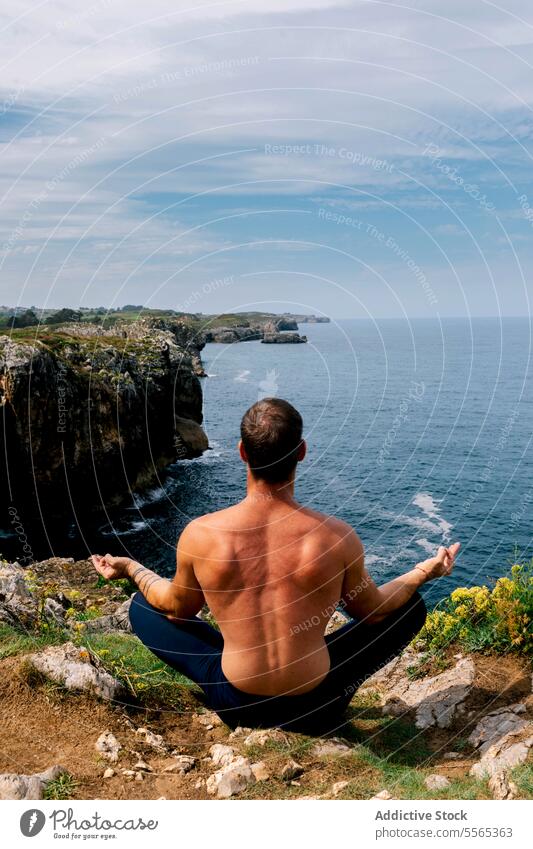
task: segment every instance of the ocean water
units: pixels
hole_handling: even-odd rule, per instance
[[[123,551],[168,574],[174,570],[176,538],[186,523],[195,516],[233,503],[244,494],[245,472],[236,450],[240,419],[246,408],[262,396],[275,395],[289,399],[303,414],[309,453],[299,468],[297,496],[302,503],[341,517],[355,527],[365,543],[368,568],[380,583],[401,573],[443,545],[459,539],[464,545],[453,576],[426,586],[426,596],[434,602],[457,586],[489,581],[506,572],[515,556],[532,557],[532,447],[533,399],[530,322],[525,319],[451,319],[443,321],[343,321],[300,327],[310,340],[307,345],[270,346],[255,342],[232,345],[207,345],[203,357],[209,377],[203,381],[205,425],[212,448],[202,459],[174,464],[161,484],[112,516],[110,522],[91,535],[92,544],[117,553]]]

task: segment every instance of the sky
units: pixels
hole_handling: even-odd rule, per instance
[[[532,286],[533,234],[533,8],[528,0],[404,0],[289,0],[210,2],[194,0],[27,2],[4,0],[0,20],[0,304],[48,307],[120,306],[126,303],[204,313],[253,309],[321,313],[337,318],[529,315]]]

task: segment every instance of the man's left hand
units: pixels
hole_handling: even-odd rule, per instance
[[[107,580],[114,580],[128,577],[127,567],[132,563],[131,558],[123,557],[117,557],[107,554],[105,556],[97,555],[92,555],[91,560],[97,572]]]

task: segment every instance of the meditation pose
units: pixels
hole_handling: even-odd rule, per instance
[[[300,504],[295,499],[295,472],[306,453],[301,415],[287,401],[272,398],[259,401],[245,413],[241,426],[240,455],[247,467],[247,495],[242,501],[228,508],[190,521],[178,541],[176,577],[169,581],[129,558],[93,555],[95,569],[108,580],[129,577],[139,589],[131,602],[130,619],[134,632],[151,652],[201,687],[207,703],[231,727],[280,727],[298,731],[323,733],[342,726],[344,712],[361,682],[400,653],[422,628],[427,610],[418,590],[425,582],[451,573],[460,543],[438,549],[436,556],[417,564],[412,570],[378,587],[365,568],[364,548],[356,532],[343,521]],[[325,637],[326,624],[338,606],[349,618],[344,626]],[[196,616],[206,603],[221,631]]]

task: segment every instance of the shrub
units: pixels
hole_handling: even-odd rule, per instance
[[[459,643],[468,651],[490,650],[501,653],[512,652],[531,655],[533,651],[533,562],[526,564],[516,564],[512,566],[510,574],[497,580],[492,590],[485,586],[463,587],[455,590],[429,614],[425,626],[417,639],[426,640],[429,652],[437,651],[452,643]]]

